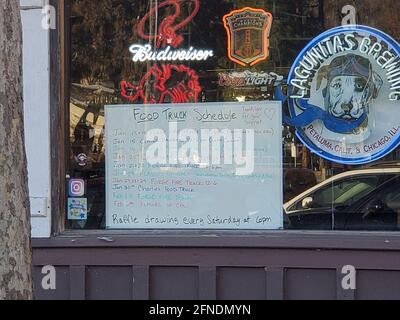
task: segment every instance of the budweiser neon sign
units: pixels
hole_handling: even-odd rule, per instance
[[[144,75],[139,83],[135,84],[129,81],[122,81],[120,85],[121,87],[121,96],[125,99],[131,102],[141,102],[145,104],[198,102],[202,89],[199,82],[199,78],[194,70],[184,65],[178,64],[172,62],[194,61],[204,61],[213,56],[214,54],[212,50],[208,50],[196,49],[192,47],[185,49],[178,48],[184,40],[182,35],[177,34],[177,31],[189,23],[197,14],[200,8],[199,0],[167,0],[160,3],[149,11],[138,24],[137,32],[140,38],[154,42],[151,44],[132,44],[129,49],[132,54],[132,62],[146,62],[150,61],[155,63],[145,75]],[[146,25],[151,25],[150,21],[160,21],[154,33],[146,32]],[[168,11],[168,15],[164,18],[160,19],[161,15],[159,11],[164,7]],[[186,17],[182,13],[190,11]],[[183,6],[187,6],[188,10],[184,10]]]
[[[184,40],[183,36],[177,34],[177,31],[189,23],[197,14],[200,8],[199,0],[189,0],[185,1],[179,0],[168,0],[159,4],[148,12],[139,23],[137,31],[139,36],[143,39],[150,41],[155,41],[153,46],[149,44],[132,44],[129,49],[132,54],[132,60],[135,62],[160,61],[164,62],[179,61],[204,61],[214,56],[213,50],[194,49],[194,48],[176,50],[177,47],[181,45]],[[150,20],[155,19],[159,12],[163,7],[174,8],[175,12],[162,19],[155,33],[151,35],[145,31],[145,26],[148,25]],[[182,17],[182,7],[183,3],[188,4],[192,3],[192,9],[187,17]],[[178,19],[183,21],[175,23]]]
[[[162,50],[153,50],[150,44],[144,45],[136,44],[131,46],[129,50],[133,55],[132,60],[135,62],[158,61],[204,61],[213,56],[214,54],[212,50],[199,50],[192,47],[188,49],[182,49],[176,50],[169,46]]]

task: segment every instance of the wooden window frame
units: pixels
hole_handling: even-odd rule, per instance
[[[66,56],[67,50],[66,45],[68,42],[66,38],[70,33],[66,32],[67,24],[66,14],[68,0],[50,0],[49,4],[55,7],[57,14],[57,29],[50,29],[50,135],[51,179],[51,236],[55,236],[61,234],[64,230],[65,225],[64,221],[65,215],[65,211],[64,204],[66,199],[65,194],[66,170],[66,136],[65,125],[67,117],[67,98],[69,95],[68,80],[68,70],[69,60]]]

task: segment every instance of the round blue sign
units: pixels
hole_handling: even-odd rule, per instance
[[[400,45],[392,38],[386,34],[373,28],[364,26],[347,26],[332,29],[322,34],[310,42],[301,52],[291,69],[288,79],[288,90],[290,118],[285,122],[296,127],[296,135],[311,151],[328,160],[339,163],[355,165],[368,163],[379,159],[391,152],[400,144]]]

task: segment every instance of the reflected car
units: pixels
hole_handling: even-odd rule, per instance
[[[287,229],[320,230],[398,230],[400,221],[400,167],[398,168],[379,168],[350,171],[337,175],[304,192],[284,205],[284,210]]]

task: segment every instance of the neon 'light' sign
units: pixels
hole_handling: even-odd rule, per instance
[[[126,81],[121,82],[121,96],[131,102],[141,101],[145,104],[172,103],[178,103],[199,102],[199,95],[202,90],[199,83],[199,78],[194,70],[182,65],[163,65],[159,66],[155,65],[151,67],[149,72],[143,77],[138,85],[134,85]],[[146,91],[151,92],[150,96],[146,95]]]
[[[221,73],[218,74],[219,78],[219,86],[224,87],[242,87],[261,86],[274,85],[283,82],[283,76],[277,74],[273,72],[265,73],[267,72],[251,72],[247,70],[243,72]]]

